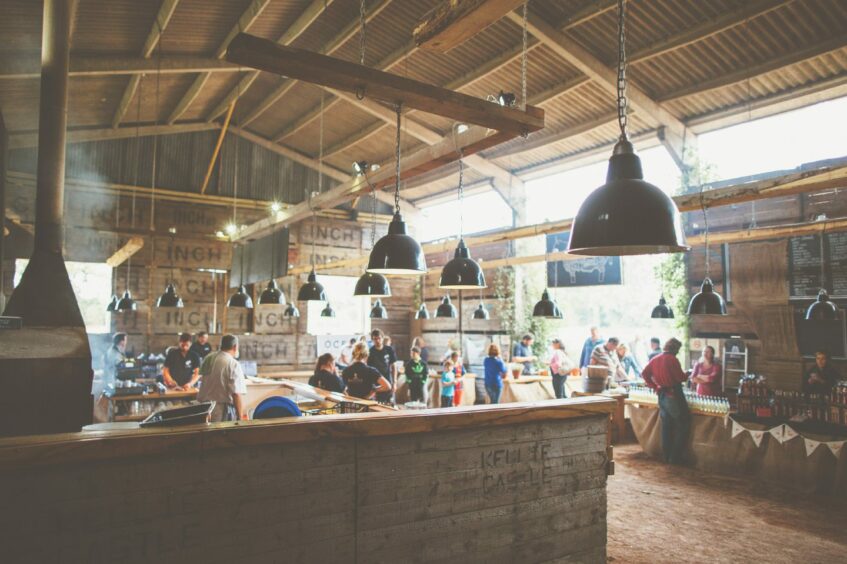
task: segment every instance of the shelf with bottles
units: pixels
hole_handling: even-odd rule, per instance
[[[739,393],[736,406],[738,414],[785,419],[799,419],[847,426],[847,381],[838,382],[828,394],[808,394],[798,391],[769,389],[765,377],[751,374],[743,376],[739,382]]]

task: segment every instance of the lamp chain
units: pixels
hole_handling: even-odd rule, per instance
[[[459,203],[459,236],[460,242],[463,238],[463,216],[464,218],[463,209],[464,205],[463,201],[464,195],[464,178],[463,155],[463,149],[459,147],[459,157],[458,161],[459,169],[458,197]]]
[[[371,188],[371,204],[372,218],[371,241],[371,248],[375,247],[376,223],[376,212],[377,202],[376,191],[375,187],[368,181]],[[367,171],[364,172],[367,181]]]
[[[360,64],[363,65],[365,64],[365,57],[366,35],[365,0],[361,0],[359,13],[360,19]]]
[[[523,5],[522,39],[521,75],[521,109],[525,111],[528,103],[527,100],[527,69],[528,47],[528,10],[529,0],[526,0]]]
[[[626,91],[627,81],[626,77],[625,24],[625,0],[618,0],[618,30],[619,34],[618,39],[619,44],[618,57],[617,98],[617,107],[618,119],[621,132],[620,139],[622,141],[627,139],[627,106]]]
[[[400,213],[400,177],[401,167],[400,163],[401,155],[401,104],[397,104],[395,107],[396,117],[396,144],[395,157],[396,161],[395,176],[395,192],[394,196],[395,210],[396,215]]]

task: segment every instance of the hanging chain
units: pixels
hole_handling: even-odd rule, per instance
[[[395,157],[396,161],[395,174],[395,192],[394,197],[395,211],[396,215],[400,213],[400,177],[401,167],[400,163],[401,155],[401,105],[397,104],[395,107],[396,117],[396,144]]]
[[[528,103],[527,100],[527,72],[528,50],[528,8],[529,0],[526,0],[523,5],[522,40],[521,74],[521,109],[525,111]]]
[[[360,19],[360,64],[363,65],[365,64],[366,30],[365,5],[365,0],[361,0],[359,13]]]
[[[626,77],[625,24],[625,0],[618,0],[618,30],[619,34],[618,39],[619,44],[618,57],[617,98],[617,107],[618,119],[621,133],[620,140],[622,141],[627,139],[627,106],[626,91],[627,81]]]
[[[323,163],[324,141],[324,90],[321,88],[320,108],[319,131],[319,174],[318,193],[322,193],[323,179]]]
[[[460,242],[463,238],[463,203],[464,193],[463,154],[463,149],[459,147],[459,161],[458,159],[459,171],[458,196],[459,204],[459,236]]]
[[[371,203],[372,219],[371,242],[371,248],[375,247],[376,223],[376,213],[377,203],[376,190],[375,186],[368,181],[371,188]],[[366,175],[368,171],[365,171],[365,178],[367,179]]]
[[[710,260],[709,237],[708,215],[703,192],[704,186],[701,182],[700,187],[700,201],[704,219],[704,232],[705,254],[705,277],[710,279]]]

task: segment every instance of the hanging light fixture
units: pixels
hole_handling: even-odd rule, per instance
[[[459,182],[458,189],[459,211],[459,241],[453,258],[442,269],[439,286],[443,289],[472,289],[486,287],[484,274],[478,263],[470,258],[470,252],[465,243],[463,237],[463,151],[459,148]]]
[[[156,308],[161,308],[165,307],[172,308],[180,308],[184,307],[183,301],[176,291],[172,281],[174,280],[173,273],[173,262],[171,259],[171,272],[170,281],[167,283],[165,291],[158,299],[156,303]],[[171,237],[170,255],[173,256],[173,252],[176,229],[172,227],[168,229]],[[154,149],[154,156],[155,154],[155,147]]]
[[[276,247],[275,243],[276,239],[276,233],[271,234],[272,240],[271,244],[272,248],[272,259],[271,278],[266,287],[261,294],[258,301],[259,304],[264,305],[271,304],[276,305],[285,304],[285,297],[278,284],[275,278],[276,274]]]
[[[701,206],[704,217],[705,268],[705,277],[699,292],[693,296],[689,303],[687,311],[688,315],[726,315],[726,308],[725,303],[721,295],[714,291],[714,287],[710,277],[710,258],[709,235],[708,216],[703,197],[703,185],[701,184],[700,194]]]
[[[383,305],[380,299],[377,299],[374,304],[370,312],[370,318],[377,319],[387,319],[388,317],[387,310]]]
[[[485,320],[489,319],[489,313],[485,306],[483,302],[483,295],[482,286],[479,289],[479,295],[480,301],[477,308],[473,311],[473,319],[481,320]],[[482,259],[480,259],[480,263],[482,263]]]
[[[317,214],[312,205],[312,201],[313,193],[308,193],[308,199],[309,207],[312,214],[313,221],[312,238],[312,250],[310,259],[311,271],[307,278],[307,282],[302,285],[298,292],[298,301],[327,301],[326,295],[323,285],[317,282],[315,268],[315,248],[317,233]],[[323,172],[322,164],[323,158],[323,125],[324,103],[324,92],[321,88],[320,126],[319,127],[319,161],[318,172],[319,174],[318,193],[322,192]]]
[[[245,285],[241,282],[240,283],[238,289],[229,299],[227,303],[227,307],[234,308],[240,308],[253,309],[253,302],[251,296],[247,293]],[[239,262],[240,270],[240,280],[243,281],[244,276],[243,271],[244,257],[242,252]]]
[[[663,293],[665,279],[663,270],[661,278],[662,290],[658,305],[654,307],[651,313],[651,318],[656,319],[674,319],[674,314],[670,306],[668,306]]]
[[[395,177],[395,212],[388,228],[388,233],[375,244],[371,251],[366,271],[386,275],[416,275],[425,274],[427,269],[423,251],[419,243],[413,238],[406,234],[406,226],[400,212],[400,176],[401,108],[398,104],[395,108],[396,114],[396,139],[395,156],[396,160]]]
[[[606,183],[594,191],[582,204],[573,222],[568,253],[592,256],[613,256],[679,252],[690,250],[685,241],[678,209],[672,199],[659,188],[643,180],[641,163],[627,135],[626,63],[625,42],[625,1],[618,0],[618,61],[617,108],[620,136],[609,162]]]
[[[421,303],[419,308],[415,314],[415,319],[429,319],[430,315],[425,303]]]
[[[435,315],[436,318],[457,318],[457,311],[455,307],[451,302],[449,294],[446,294],[443,298],[441,303],[437,308]]]
[[[332,318],[336,317],[336,313],[329,302],[328,301],[326,305],[324,308],[320,313],[321,317],[327,317]]]
[[[830,300],[827,290],[825,289],[826,283],[826,277],[824,261],[824,254],[823,239],[825,235],[825,229],[821,232],[820,241],[821,271],[821,284],[822,288],[819,291],[817,298],[809,307],[806,312],[805,319],[816,321],[828,321],[835,320],[838,315],[838,309],[835,303]]]
[[[558,305],[555,300],[550,298],[549,290],[546,287],[540,300],[534,305],[532,317],[536,317],[556,319],[563,319],[563,315]],[[554,273],[554,287],[558,287],[558,263],[553,263]],[[545,246],[545,253],[546,257],[545,264],[545,269],[550,265],[548,251]],[[547,275],[545,271],[545,282],[548,282]]]
[[[296,305],[296,304],[293,300],[288,303],[283,313],[284,317],[289,318],[300,318],[300,312]],[[293,295],[293,283],[289,287],[289,295]]]
[[[354,291],[354,296],[387,297],[391,297],[391,292],[389,283],[386,277],[381,274],[365,271],[357,281]],[[360,172],[371,187],[372,226],[371,235],[371,248],[375,247],[376,223],[376,202],[377,200],[374,187],[367,178],[368,167],[366,163],[362,163]]]
[[[118,299],[117,295],[113,294],[110,301],[107,306],[106,311],[109,312],[113,312],[117,311]]]
[[[132,299],[130,290],[126,289],[122,297],[118,302],[116,307],[117,311],[137,311],[137,304],[134,299]]]

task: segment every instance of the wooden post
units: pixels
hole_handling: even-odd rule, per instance
[[[220,132],[209,163],[201,188],[200,193],[205,194],[213,170],[227,131],[233,112],[235,105],[235,100],[230,105],[223,125]],[[239,157],[236,154],[236,159]]]
[[[6,172],[7,166],[8,142],[8,137],[1,110],[0,113],[0,314],[5,309],[4,267],[4,251],[5,229],[6,216],[5,203]]]

